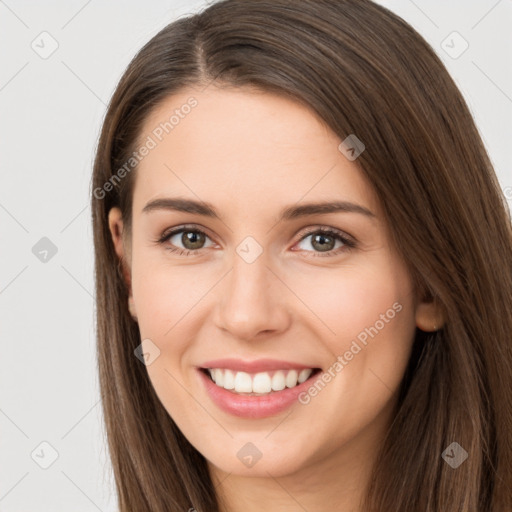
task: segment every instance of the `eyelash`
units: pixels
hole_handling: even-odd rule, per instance
[[[310,235],[317,234],[329,235],[342,242],[343,242],[344,246],[335,250],[334,249],[323,254],[315,251],[307,251],[316,253],[309,257],[328,257],[335,256],[343,252],[348,252],[356,247],[356,242],[346,236],[342,232],[329,228],[315,228],[303,233],[300,239],[297,243],[301,242]],[[210,238],[204,231],[194,226],[182,226],[163,234],[156,242],[163,245],[174,235],[183,232],[190,232],[201,233]],[[194,256],[199,254],[204,248],[195,250],[189,250],[176,247],[165,247],[165,249],[172,253],[176,253],[181,256]]]

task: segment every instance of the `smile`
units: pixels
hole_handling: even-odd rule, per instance
[[[294,369],[284,370],[269,371],[254,373],[217,368],[208,368],[207,370],[211,379],[217,386],[227,390],[231,390],[236,393],[252,396],[260,396],[284,390],[286,388],[293,388],[304,382],[314,373],[316,369],[310,368],[299,370]]]
[[[253,373],[222,368],[195,368],[206,394],[212,402],[224,412],[236,417],[251,419],[258,419],[273,416],[283,412],[298,402],[298,396],[307,389],[322,370],[318,368],[310,368],[261,371]]]

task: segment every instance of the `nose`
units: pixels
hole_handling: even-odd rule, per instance
[[[217,327],[227,332],[235,338],[242,340],[252,340],[285,331],[290,323],[290,311],[285,301],[289,300],[286,287],[269,267],[267,258],[263,254],[250,264],[236,254],[233,260],[233,267],[223,281],[223,285],[220,291],[221,298],[216,308],[216,323]]]

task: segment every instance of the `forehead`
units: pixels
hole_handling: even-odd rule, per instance
[[[267,213],[275,214],[283,206],[301,201],[348,200],[362,204],[377,214],[379,204],[371,188],[355,161],[349,161],[338,149],[341,139],[328,128],[316,114],[302,104],[275,94],[247,88],[235,89],[220,89],[210,85],[206,90],[188,89],[169,97],[151,112],[142,127],[139,142],[151,148],[141,160],[137,168],[134,195],[134,212],[140,212],[148,201],[157,197],[178,196],[203,200],[221,206],[227,203],[232,216],[248,216]]]

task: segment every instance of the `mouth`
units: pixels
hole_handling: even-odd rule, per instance
[[[320,368],[286,369],[251,373],[222,368],[198,368],[205,376],[218,387],[240,396],[270,396],[287,389],[292,389],[302,385],[305,382],[314,379],[322,370]]]

